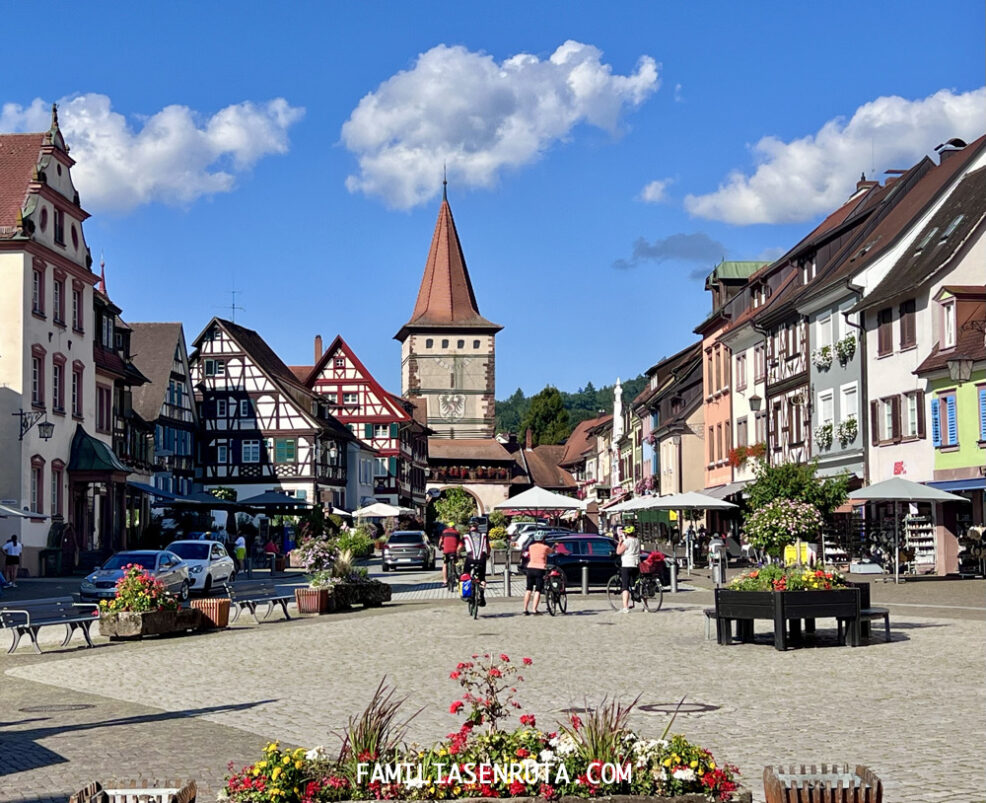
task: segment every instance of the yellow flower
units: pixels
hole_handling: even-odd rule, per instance
[[[664,766],[670,766],[672,762],[671,758],[668,758],[663,761]]]
[[[295,763],[295,769],[299,770],[303,767],[303,762],[300,760],[296,760]]]
[[[286,765],[290,764],[291,762],[291,758],[288,754],[283,757],[282,763]]]
[[[689,766],[693,769],[698,767],[698,761],[694,760],[692,761],[691,761]]]
[[[279,776],[281,775],[282,771],[281,767],[276,767],[273,771],[271,775],[271,779],[276,781]]]
[[[447,752],[445,748],[441,748],[438,752],[439,757],[440,756],[444,756],[448,753]]]
[[[256,767],[261,769],[267,766],[267,762],[265,761],[261,761],[256,764]]]
[[[714,761],[710,761],[709,763],[709,767],[712,771],[713,770],[716,768],[716,765]]]

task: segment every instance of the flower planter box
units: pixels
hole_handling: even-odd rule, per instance
[[[724,589],[716,589],[716,611],[718,640],[720,644],[728,644],[732,641],[731,624],[737,620],[740,639],[744,642],[753,641],[753,622],[758,619],[771,620],[774,624],[774,642],[776,650],[784,650],[787,646],[789,621],[792,638],[800,636],[800,622],[805,619],[807,632],[813,632],[815,620],[819,618],[836,618],[838,625],[838,635],[841,642],[843,626],[846,628],[846,640],[852,646],[859,645],[860,601],[860,589],[849,588],[818,591],[747,591]]]
[[[358,601],[365,607],[378,607],[386,602],[390,602],[392,598],[392,590],[389,584],[374,580],[372,582],[355,585]]]
[[[101,634],[111,639],[128,638],[139,638],[149,635],[163,635],[199,629],[201,619],[201,611],[193,607],[176,611],[155,611],[139,613],[135,612],[101,613],[99,622]]]
[[[327,590],[332,601],[333,609],[336,611],[349,610],[354,603],[358,601],[357,596],[357,585],[352,583],[339,583],[329,586]]]
[[[226,628],[229,622],[230,604],[230,598],[217,598],[195,599],[191,601],[191,607],[201,612],[200,629],[209,629]]]
[[[695,793],[689,793],[670,797],[664,796],[646,796],[624,795],[601,796],[590,799],[604,803],[708,803],[709,798],[705,794]],[[545,803],[542,798],[531,797],[497,798],[497,803]],[[752,794],[749,790],[739,789],[733,793],[732,803],[752,803]],[[556,799],[555,803],[585,803],[587,798],[572,796],[562,796]],[[450,800],[491,801],[487,798],[452,798]],[[389,803],[412,803],[402,799],[394,799]],[[339,803],[356,803],[356,801],[342,801]]]
[[[765,767],[763,777],[766,803],[788,803],[800,801],[818,801],[822,803],[882,803],[883,794],[882,781],[867,767],[858,765],[852,770],[849,765],[840,766],[821,764],[820,769],[817,765],[783,768]]]
[[[295,599],[299,614],[323,614],[329,612],[330,608],[330,597],[329,588],[299,588],[295,589]]]

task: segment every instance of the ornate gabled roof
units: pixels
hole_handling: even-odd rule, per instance
[[[45,135],[40,133],[8,134],[0,135],[0,229],[12,229],[18,225],[18,216],[23,206],[29,186],[34,177]]]
[[[394,337],[403,341],[412,330],[452,329],[473,329],[499,331],[502,327],[487,320],[480,314],[452,214],[447,199],[443,198],[416,303],[411,318]]]
[[[131,359],[141,372],[148,377],[149,382],[133,389],[132,402],[133,408],[144,420],[153,422],[160,416],[167,392],[176,350],[182,338],[182,324],[176,322],[134,323],[130,325],[132,334],[130,341]]]

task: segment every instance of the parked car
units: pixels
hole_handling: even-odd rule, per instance
[[[423,531],[396,531],[391,534],[383,548],[382,567],[384,572],[418,564],[422,569],[429,570],[435,568],[435,555],[434,550]]]
[[[589,583],[593,585],[605,585],[618,570],[617,542],[613,539],[603,535],[588,535],[566,534],[547,537],[545,542],[554,546],[556,550],[549,556],[548,563],[562,570],[569,585],[580,586],[582,581],[582,566],[589,566]]]
[[[573,535],[572,531],[562,528],[552,527],[537,525],[520,531],[519,533],[511,543],[511,548],[516,549],[525,550],[530,544],[535,533],[542,533],[546,540],[559,537],[566,535]]]
[[[80,588],[81,601],[96,601],[115,598],[116,582],[124,575],[123,567],[132,564],[140,565],[157,580],[162,583],[167,591],[182,601],[188,600],[191,583],[188,566],[179,555],[167,550],[134,550],[116,553],[83,579]]]
[[[235,575],[235,564],[223,544],[217,541],[197,540],[182,540],[170,543],[166,549],[176,554],[188,565],[192,591],[210,592],[213,586],[233,582]]]

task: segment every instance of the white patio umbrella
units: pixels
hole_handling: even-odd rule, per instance
[[[899,583],[899,541],[898,506],[899,502],[971,502],[967,498],[898,477],[890,479],[859,489],[848,494],[848,499],[867,501],[885,501],[894,503],[894,540],[895,562],[895,583]]]
[[[493,508],[504,510],[517,510],[550,512],[574,510],[580,509],[581,504],[580,500],[560,494],[535,486],[513,497],[496,504]]]
[[[703,510],[722,510],[738,508],[735,504],[696,492],[691,491],[682,493],[661,496],[639,497],[639,504],[634,508],[639,510],[648,509],[679,510],[679,519],[683,521],[682,511],[690,509]],[[691,537],[687,535],[686,540],[687,560],[689,572],[693,567],[693,551],[691,547]]]
[[[415,511],[409,508],[392,505],[385,503],[376,502],[370,505],[355,510],[351,515],[356,518],[366,518],[370,517],[383,518],[397,517],[401,515],[412,515]]]

